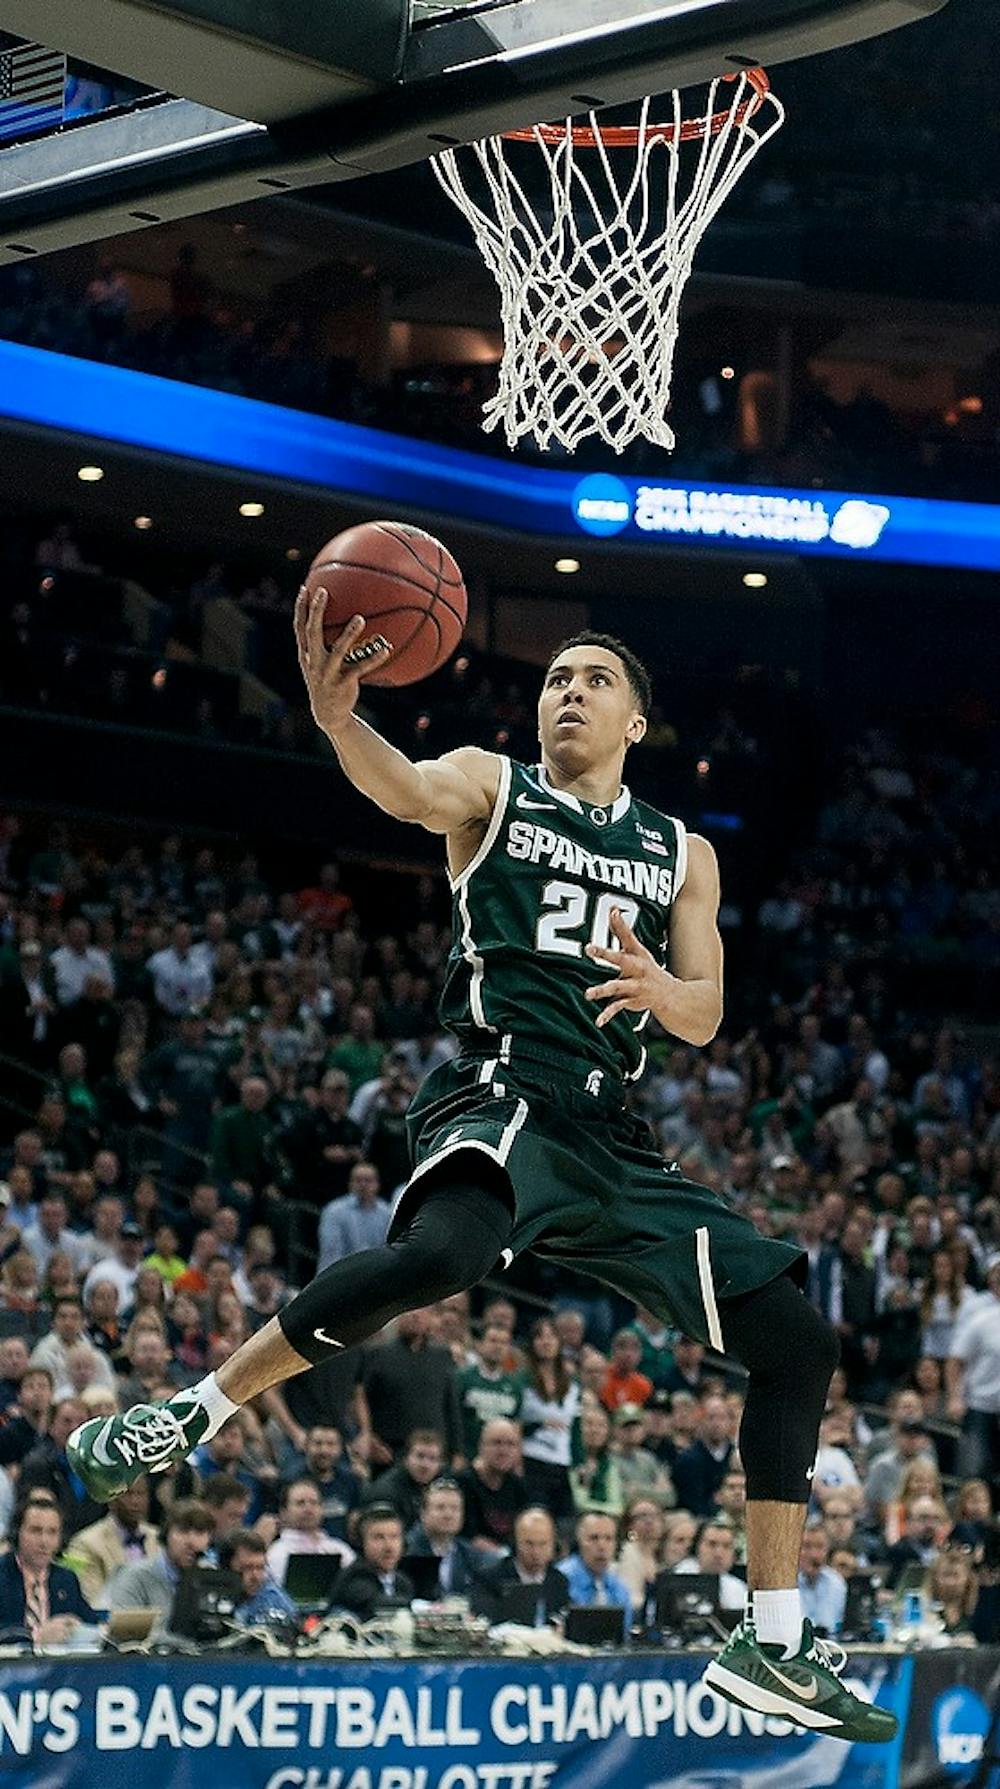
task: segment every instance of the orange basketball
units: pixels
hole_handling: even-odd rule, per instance
[[[330,648],[353,615],[364,615],[368,624],[352,650],[359,653],[376,635],[383,635],[393,649],[389,658],[379,657],[365,681],[376,685],[401,686],[423,679],[447,662],[459,644],[467,617],[467,595],[463,576],[454,558],[438,539],[417,528],[397,521],[374,521],[352,527],[331,540],[314,558],[305,581],[310,592],[323,587],[328,592],[324,616],[324,642]]]

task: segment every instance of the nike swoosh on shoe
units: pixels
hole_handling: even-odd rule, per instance
[[[808,1701],[817,1701],[819,1696],[819,1685],[815,1679],[810,1680],[808,1684],[787,1677],[772,1660],[763,1655],[769,1671],[787,1692]]]

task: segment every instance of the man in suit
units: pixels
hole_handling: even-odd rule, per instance
[[[106,1586],[117,1571],[128,1565],[147,1563],[154,1559],[158,1550],[157,1530],[148,1520],[149,1496],[148,1479],[142,1478],[109,1503],[108,1514],[101,1520],[80,1531],[72,1539],[72,1553],[78,1568],[81,1587],[88,1600],[99,1607],[104,1603]]]
[[[513,1553],[485,1566],[473,1592],[473,1610],[495,1623],[504,1620],[504,1602],[512,1586],[530,1586],[538,1589],[534,1626],[544,1625],[552,1616],[561,1614],[569,1604],[570,1594],[565,1575],[555,1567],[556,1531],[551,1514],[544,1508],[529,1505],[515,1517]]]
[[[63,1525],[56,1496],[45,1490],[30,1491],[13,1518],[10,1535],[12,1550],[0,1559],[0,1631],[26,1629],[35,1645],[65,1642],[79,1622],[93,1624],[98,1617],[84,1596],[74,1572],[53,1563],[62,1546]]]
[[[479,1559],[473,1548],[461,1535],[464,1519],[464,1500],[461,1488],[453,1478],[441,1477],[431,1482],[423,1493],[420,1521],[411,1528],[406,1537],[406,1555],[437,1558],[438,1568],[435,1596],[469,1596],[478,1574]]]
[[[377,1613],[379,1604],[390,1601],[414,1599],[415,1588],[408,1576],[399,1569],[404,1545],[402,1520],[393,1505],[375,1503],[362,1508],[356,1522],[361,1551],[355,1561],[343,1569],[334,1584],[330,1607],[347,1611],[365,1622]]]
[[[19,946],[17,967],[0,985],[0,1034],[4,1039],[4,1048],[36,1073],[49,1067],[53,1060],[58,1039],[56,990],[54,974],[39,941],[26,938]],[[18,1078],[18,1087],[28,1084],[29,1076],[22,1072]]]

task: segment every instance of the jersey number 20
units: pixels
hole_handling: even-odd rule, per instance
[[[571,883],[556,880],[545,883],[541,895],[542,911],[536,925],[535,946],[536,951],[578,958],[582,956],[585,944],[592,943],[601,948],[617,949],[618,941],[610,926],[610,915],[613,908],[618,908],[627,925],[634,926],[640,912],[637,904],[615,892],[605,892],[595,898],[586,889]]]

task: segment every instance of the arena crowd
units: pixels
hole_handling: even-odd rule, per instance
[[[85,1417],[166,1395],[216,1367],[321,1264],[381,1241],[406,1171],[405,1112],[420,1078],[453,1049],[433,1013],[449,940],[430,890],[408,888],[405,925],[375,936],[332,860],[302,887],[273,886],[256,861],[172,836],[107,853],[84,832],[6,816],[0,829],[0,1037],[4,1074],[0,1252],[0,1520],[17,1570],[0,1581],[0,1622],[42,1634],[71,1618],[54,1592],[60,1556],[88,1608],[151,1606],[166,1623],[178,1574],[198,1558],[230,1564],[243,1576],[245,1620],[289,1620],[288,1563],[301,1553],[335,1558],[331,1605],[365,1616],[390,1601],[445,1591],[500,1619],[507,1585],[537,1584],[540,1618],[573,1602],[613,1603],[639,1624],[662,1572],[717,1573],[722,1610],[742,1606],[744,1546],[739,1374],[702,1346],[587,1282],[515,1269],[468,1296],[402,1318],[375,1342],[258,1399],[185,1465],[127,1492],[107,1513],[89,1501],[66,1461],[65,1437]],[[1000,1449],[1000,1071],[977,1035],[904,1004],[886,968],[890,946],[940,953],[958,931],[995,942],[1000,921],[991,877],[973,873],[957,800],[913,788],[909,767],[870,743],[817,818],[814,842],[756,915],[770,996],[701,1053],[656,1035],[634,1103],[654,1127],[665,1156],[739,1206],[763,1232],[797,1239],[809,1255],[809,1295],[837,1327],[843,1352],[825,1417],[800,1570],[806,1610],[826,1632],[844,1631],[849,1581],[871,1574],[891,1620],[901,1590],[919,1581],[924,1636],[989,1637],[996,1590],[993,1513]],[[910,874],[920,838],[935,817],[951,826],[940,869]]]

